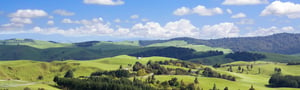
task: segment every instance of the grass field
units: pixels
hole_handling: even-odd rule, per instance
[[[176,60],[178,60],[173,58],[157,57],[146,57],[139,59],[138,58],[125,55],[122,55],[114,57],[100,59],[85,61],[80,61],[72,60],[62,61],[44,62],[27,60],[7,61],[0,61],[0,89],[8,88],[10,90],[23,90],[23,88],[28,87],[32,90],[36,90],[39,88],[44,88],[47,90],[58,90],[57,88],[53,87],[54,83],[52,81],[53,77],[57,75],[62,77],[67,70],[75,70],[74,73],[75,77],[84,76],[89,76],[93,72],[101,70],[114,70],[118,69],[121,64],[125,68],[132,68],[128,64],[133,64],[138,61],[144,64],[151,60],[151,61]],[[296,75],[300,76],[300,70],[299,72],[300,65],[287,65],[283,63],[278,63],[262,61],[250,62],[239,61],[225,64],[221,66],[229,65],[233,65],[233,72],[227,72],[228,67],[225,67],[213,69],[220,73],[235,76],[237,79],[237,81],[231,81],[223,79],[215,78],[210,78],[201,76],[179,75],[156,75],[155,78],[161,82],[172,79],[170,78],[177,77],[179,81],[182,80],[186,83],[192,83],[197,76],[199,81],[200,82],[197,86],[198,86],[204,90],[208,90],[212,88],[214,83],[220,90],[225,89],[226,85],[231,90],[247,90],[253,85],[256,90],[300,90],[295,88],[269,88],[264,86],[268,84],[269,76],[274,73],[274,68],[276,67],[282,69],[282,74],[289,75]],[[240,66],[245,69],[247,65],[251,65],[249,64],[253,64],[253,68],[242,73],[238,72],[237,67]],[[163,65],[164,67],[171,68],[179,68],[179,67],[167,65]],[[37,77],[41,75],[43,76],[43,80],[38,80]],[[260,67],[261,73],[257,73]],[[188,70],[188,68],[184,68],[182,69]],[[206,67],[211,67],[210,65]]]
[[[152,47],[167,46],[172,46],[177,47],[190,48],[195,50],[199,52],[212,51],[218,50],[219,51],[223,51],[224,53],[228,53],[233,52],[229,49],[221,48],[215,48],[203,45],[195,45],[189,44],[185,41],[180,40],[176,41],[172,41],[161,43],[157,43],[149,45],[148,46],[148,47]]]

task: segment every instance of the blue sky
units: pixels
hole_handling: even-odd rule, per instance
[[[244,37],[263,36],[286,32],[291,33],[298,33],[300,29],[300,1],[298,0],[0,0],[0,39],[19,38],[29,38],[43,40],[49,40],[65,42],[72,42],[94,40],[109,40],[113,41],[147,39],[168,39],[178,37],[189,37],[201,39],[209,39],[235,37]]]

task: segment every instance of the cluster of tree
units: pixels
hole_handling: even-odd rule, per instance
[[[136,80],[137,81],[132,81],[126,78],[117,78],[117,79],[109,77],[101,76],[97,77],[92,77],[83,79],[73,78],[62,78],[56,77],[54,80],[54,82],[56,82],[58,86],[65,90],[155,90],[155,88]]]
[[[164,48],[160,48],[148,50],[145,51],[132,54],[128,54],[131,56],[135,56],[138,57],[142,56],[142,57],[159,56],[175,58],[183,60],[188,60],[194,58],[199,58],[213,56],[221,55],[225,54],[221,51],[209,51],[201,53],[195,53],[197,52],[193,49],[177,47],[166,47]]]
[[[160,86],[165,87],[163,88],[172,87],[173,90],[178,90],[176,89],[185,90],[200,90],[200,87],[197,87],[196,89],[196,84],[200,83],[199,82],[197,78],[195,78],[194,83],[185,84],[183,81],[183,80],[180,81],[180,83],[176,77],[172,78],[170,80],[162,82],[161,84],[160,82]]]
[[[208,77],[213,77],[220,78],[232,81],[236,81],[236,78],[230,75],[223,74],[217,73],[219,72],[214,71],[210,68],[207,67],[203,69],[205,70],[202,72],[203,76]],[[197,73],[199,73],[198,71]]]
[[[152,73],[156,75],[188,75],[192,73],[191,70],[190,68],[190,70],[186,70],[179,68],[174,69],[170,68],[166,68],[161,66],[161,64],[164,65],[173,65],[187,67],[191,67],[195,68],[196,66],[193,64],[185,62],[179,61],[175,61],[171,60],[169,61],[159,61],[153,62],[151,61],[147,62],[147,65],[144,65],[139,62],[136,62],[133,66],[133,71],[137,71],[137,75],[139,76],[143,76],[149,74],[147,73]]]
[[[139,62],[136,62],[133,66],[133,71],[137,71],[137,75],[140,76],[146,75],[148,73],[154,73],[156,75],[169,74],[169,71],[165,68],[161,66],[159,65],[161,64],[155,63],[151,63],[153,62],[149,61],[146,66]]]
[[[245,52],[235,52],[233,53],[227,54],[225,57],[225,58],[229,58],[234,60],[237,61],[253,61],[266,58],[266,56],[262,54],[255,53]]]
[[[286,65],[300,65],[300,63],[291,62]]]
[[[274,70],[275,73],[281,73],[281,68],[279,68],[275,67]]]
[[[120,78],[123,77],[129,77],[130,76],[130,72],[127,70],[123,70],[119,69],[121,70],[111,71],[102,71],[94,72],[89,76],[98,76],[107,75]]]
[[[287,87],[300,88],[300,76],[283,75],[282,75],[279,73],[276,74],[273,74],[269,80],[269,85],[272,87]]]
[[[81,47],[89,47],[93,46],[101,41],[88,41],[86,42],[74,43],[76,46]]]
[[[163,65],[172,65],[182,67],[195,69],[196,67],[196,65],[190,62],[175,60],[177,61],[173,60],[166,61],[168,60],[164,61],[156,61],[153,63],[157,63]]]

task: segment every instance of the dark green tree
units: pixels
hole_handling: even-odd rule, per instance
[[[198,78],[195,78],[194,81],[195,84],[198,84],[199,83]]]
[[[252,84],[250,88],[248,89],[250,90],[255,90],[255,87],[254,89]]]
[[[73,71],[72,70],[68,70],[64,76],[66,78],[73,78],[74,76]]]
[[[223,89],[225,90],[229,90],[227,86]]]

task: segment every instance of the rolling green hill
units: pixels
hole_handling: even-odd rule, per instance
[[[141,46],[145,46],[150,45],[157,43],[163,43],[171,41],[175,41],[182,40],[188,43],[188,44],[199,45],[204,45],[212,47],[217,47],[228,48],[234,51],[247,51],[266,52],[272,53],[289,54],[295,54],[300,53],[300,48],[297,46],[300,46],[300,34],[280,33],[281,34],[276,34],[268,36],[258,37],[249,37],[229,38],[215,39],[207,40],[197,39],[185,37],[181,38],[175,38],[168,40],[140,40],[139,42]]]
[[[84,76],[89,76],[93,72],[101,70],[117,70],[121,64],[125,68],[132,68],[132,66],[128,66],[128,64],[133,64],[137,61],[141,62],[142,64],[146,64],[149,60],[154,61],[175,60],[177,60],[173,58],[157,57],[150,57],[139,59],[138,58],[125,55],[119,56],[100,59],[85,61],[79,61],[73,60],[61,61],[45,62],[25,60],[9,61],[0,61],[0,80],[0,88],[18,89],[22,89],[26,87],[30,87],[31,89],[35,89],[43,87],[47,90],[54,90],[58,89],[51,86],[55,84],[51,82],[54,76],[63,76],[67,70],[74,70],[75,77]],[[220,68],[212,69],[220,73],[230,75],[237,77],[237,81],[231,81],[218,78],[214,78],[206,77],[200,75],[196,76],[184,75],[156,75],[156,79],[162,82],[170,79],[174,77],[177,77],[179,81],[182,80],[187,84],[192,83],[197,76],[200,83],[195,85],[205,90],[208,90],[212,88],[214,83],[220,90],[227,86],[231,90],[248,90],[252,84],[256,90],[298,90],[295,88],[270,88],[266,87],[271,74],[274,73],[274,68],[276,67],[282,69],[282,73],[286,75],[300,75],[299,70],[294,68],[300,68],[300,65],[287,65],[283,63],[278,63],[259,61],[253,62],[249,62],[239,61],[221,65],[224,66]],[[246,65],[250,65],[251,63],[253,67],[250,71],[245,71],[242,73],[238,72],[237,66],[240,66],[245,69]],[[227,65],[233,65],[233,72],[227,72],[228,67]],[[39,75],[43,76],[43,80],[38,80]],[[146,79],[147,77],[142,76],[138,79]],[[257,74],[260,68],[261,73]],[[16,78],[22,81],[15,81]],[[193,69],[194,72],[197,69]],[[11,78],[13,80],[7,80]],[[211,67],[209,66],[203,66],[206,67]]]
[[[221,48],[215,48],[203,45],[198,45],[188,44],[188,42],[181,40],[176,40],[167,42],[159,43],[158,43],[147,45],[147,47],[154,47],[169,46],[180,47],[193,49],[199,52],[214,51],[223,51],[224,53],[228,53],[233,52],[229,49]]]
[[[290,63],[299,63],[300,61],[300,57],[291,55],[285,55],[281,54],[269,53],[258,52],[254,52],[254,53],[258,53],[262,54],[266,56],[266,58],[264,59],[258,60],[261,61],[268,61],[273,62]],[[234,62],[234,60],[227,58],[225,58],[225,55],[221,55],[219,56],[215,56],[202,58],[198,58],[190,59],[189,61],[205,64],[210,65],[218,64],[222,64],[227,63]]]
[[[70,47],[73,45],[70,43],[60,43],[52,41],[42,41],[38,40],[26,39],[10,39],[6,40],[0,40],[0,45],[23,45],[32,47],[40,49],[53,48],[66,47]]]

